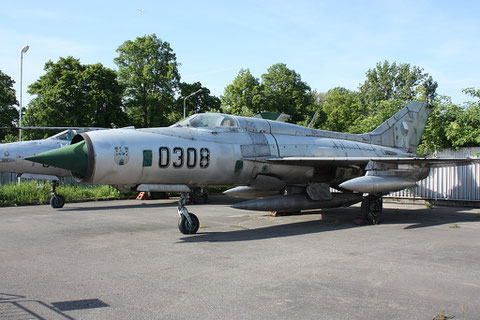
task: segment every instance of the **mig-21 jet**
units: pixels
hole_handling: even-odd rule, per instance
[[[28,160],[69,170],[78,180],[95,184],[132,185],[147,184],[167,185],[182,192],[178,207],[180,231],[185,234],[196,233],[200,224],[198,218],[187,210],[185,206],[189,190],[194,187],[214,185],[236,186],[225,192],[231,195],[254,199],[235,204],[234,208],[253,210],[285,212],[346,206],[362,201],[361,210],[366,220],[374,224],[379,222],[382,209],[382,196],[391,192],[415,186],[416,182],[426,178],[431,167],[471,164],[479,159],[427,159],[418,157],[415,153],[420,141],[431,108],[427,103],[411,102],[372,132],[363,134],[352,134],[323,131],[283,122],[213,113],[197,114],[169,127],[134,129],[115,129],[80,133],[73,138],[70,146],[65,147],[26,158]],[[330,192],[333,187],[340,192]]]
[[[56,188],[59,184],[59,177],[64,177],[71,176],[70,171],[43,164],[26,161],[25,157],[63,147],[69,145],[73,137],[80,133],[90,130],[99,130],[105,128],[85,128],[63,127],[22,127],[23,130],[63,130],[63,131],[45,139],[23,141],[0,144],[0,172],[11,172],[15,173],[19,176],[52,181],[52,196],[50,199],[50,203],[53,208],[61,208],[65,203],[64,197],[56,193]]]

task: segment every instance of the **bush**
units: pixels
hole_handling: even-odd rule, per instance
[[[33,205],[38,204],[48,204],[51,196],[51,183],[34,181],[24,181],[20,185],[13,183],[0,186],[0,206],[4,207],[8,206]],[[66,202],[74,202],[87,199],[96,200],[108,198],[109,199],[118,199],[127,198],[131,196],[130,194],[124,194],[110,186],[71,185],[60,185],[57,189],[57,193],[65,197]]]

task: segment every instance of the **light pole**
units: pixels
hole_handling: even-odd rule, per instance
[[[19,103],[20,107],[19,114],[19,141],[22,141],[22,128],[21,130],[22,124],[22,115],[23,109],[22,111],[23,106],[22,101],[22,94],[23,90],[22,86],[23,78],[23,55],[28,51],[29,47],[27,44],[21,51],[21,57],[20,76],[20,99]]]
[[[184,111],[183,109],[184,116],[184,120],[186,117],[186,99],[187,99],[192,96],[202,91],[202,89],[200,89],[196,91],[185,97],[183,97],[184,101]]]

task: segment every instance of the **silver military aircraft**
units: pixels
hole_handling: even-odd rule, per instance
[[[179,230],[186,235],[196,233],[200,225],[197,217],[186,209],[187,193],[192,187],[214,185],[236,186],[225,193],[236,196],[256,198],[232,206],[240,209],[268,211],[294,211],[345,206],[362,202],[361,210],[365,218],[372,223],[379,223],[382,209],[382,196],[391,192],[414,186],[428,175],[430,168],[451,165],[465,165],[478,160],[468,159],[428,159],[416,157],[415,152],[420,141],[431,107],[423,102],[411,102],[372,132],[363,134],[348,134],[313,129],[283,122],[213,113],[197,114],[169,127],[136,129],[117,129],[80,133],[73,138],[70,146],[25,158],[28,160],[69,170],[78,180],[96,184],[134,185],[143,184],[159,184],[177,188],[182,193],[178,204]],[[333,187],[340,192],[330,192]]]
[[[43,164],[26,161],[25,157],[63,147],[69,145],[73,137],[80,133],[90,130],[99,130],[104,128],[82,128],[60,127],[21,127],[25,130],[65,130],[46,139],[16,142],[0,144],[0,172],[10,172],[17,173],[18,176],[25,176],[42,180],[52,180],[52,196],[49,202],[53,208],[61,208],[65,203],[64,197],[56,193],[56,188],[59,184],[59,177],[64,177],[71,176],[70,171]]]

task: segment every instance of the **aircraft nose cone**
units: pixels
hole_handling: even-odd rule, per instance
[[[88,149],[84,140],[75,144],[60,148],[45,152],[32,156],[26,157],[25,160],[45,164],[64,169],[80,174],[84,175],[88,168]]]

